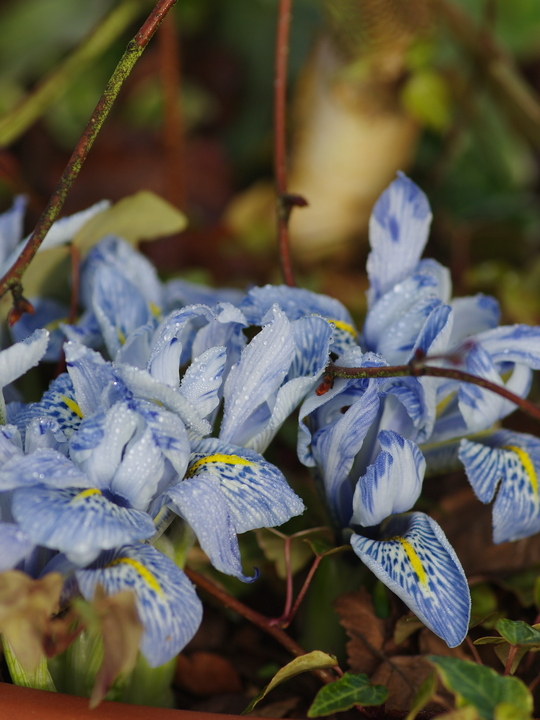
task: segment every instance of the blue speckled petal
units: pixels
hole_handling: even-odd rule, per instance
[[[240,533],[257,528],[279,526],[291,518],[302,513],[305,507],[299,497],[292,491],[281,471],[253,450],[241,448],[210,437],[201,441],[192,455],[187,475],[192,478],[202,474],[214,477],[219,480],[221,490],[228,503],[236,532]]]
[[[530,435],[499,430],[475,443],[465,439],[460,442],[459,459],[463,462],[469,480],[475,492],[481,501],[485,503],[491,502],[498,488],[497,496],[493,508],[493,539],[495,543],[520,539],[540,532],[540,507],[538,478],[540,473],[540,440]]]
[[[377,437],[382,449],[373,465],[368,466],[365,475],[358,480],[353,499],[353,516],[350,523],[370,527],[378,524],[391,515],[410,510],[420,495],[426,465],[425,460],[417,445],[392,431],[381,431]]]
[[[419,261],[427,240],[432,217],[428,201],[423,192],[409,179],[401,173],[396,178],[377,200],[372,213],[369,227],[371,250],[367,262],[367,270],[370,282],[369,300],[371,305],[386,292],[413,272]]]
[[[93,488],[85,490],[74,488],[57,489],[37,485],[30,488],[20,488],[14,492],[12,510],[15,519],[35,544],[58,550],[65,553],[69,560],[79,565],[85,565],[93,561],[102,550],[115,548],[127,542],[151,537],[156,530],[150,516],[137,510],[119,506],[107,498],[98,490]]]
[[[67,319],[69,309],[64,305],[50,298],[29,297],[35,313],[24,313],[20,319],[10,328],[12,337],[14,342],[22,341],[37,329],[44,328],[50,332],[48,347],[42,359],[46,362],[57,362],[60,357],[65,336],[59,326],[60,321]]]
[[[140,544],[124,547],[102,559],[102,567],[76,571],[76,577],[82,594],[88,600],[92,600],[97,584],[101,585],[109,596],[130,589],[135,593],[138,614],[144,629],[140,649],[151,667],[158,667],[177,655],[192,638],[199,626],[202,618],[202,606],[192,585],[183,572],[169,559],[150,545]]]
[[[540,369],[540,327],[524,325],[516,325],[512,326],[503,326],[488,330],[476,336],[475,339],[492,358],[493,363],[501,363],[505,362],[522,363],[533,369]]]
[[[450,346],[454,346],[469,336],[478,334],[497,327],[500,317],[500,312],[499,305],[496,299],[490,296],[480,294],[470,297],[466,297],[454,298],[451,302],[454,318],[454,324],[450,341]]]
[[[68,342],[64,347],[68,372],[74,387],[76,401],[79,407],[81,416],[88,416],[102,407],[101,400],[104,391],[110,383],[114,383],[117,379],[112,365],[104,360],[100,354],[78,343]]]
[[[14,455],[0,467],[0,487],[2,491],[38,484],[44,484],[52,488],[64,488],[69,487],[86,488],[92,485],[84,473],[72,462],[62,454],[54,450],[46,448],[38,450],[32,454],[22,456]]]
[[[390,520],[384,531],[389,540],[373,540],[354,534],[351,539],[353,550],[381,581],[391,589],[428,627],[451,647],[459,645],[467,635],[470,611],[470,596],[466,578],[457,556],[437,523],[422,513],[412,513],[404,516],[396,516]]]
[[[0,352],[0,387],[2,388],[20,377],[30,369],[39,363],[46,351],[49,340],[49,331],[42,329],[38,329],[25,339]]]
[[[180,386],[180,391],[200,413],[201,417],[207,417],[216,409],[220,401],[218,393],[221,387],[225,365],[227,359],[226,348],[222,346],[217,346],[208,349],[191,363],[185,373]]]
[[[261,431],[268,422],[272,412],[267,402],[273,401],[276,393],[286,376],[294,357],[295,345],[291,326],[286,316],[276,305],[272,310],[274,317],[255,337],[243,351],[240,361],[232,369],[225,383],[224,390],[225,407],[220,434],[222,440],[241,446],[246,445],[250,439]]]
[[[220,571],[248,582],[254,579],[243,574],[237,537],[233,520],[226,497],[222,491],[220,480],[211,474],[200,472],[195,477],[190,477],[168,488],[165,494],[168,499],[167,506],[184,519],[191,527],[204,551],[208,556],[213,566]]]
[[[0,573],[9,570],[14,569],[16,565],[29,555],[35,545],[31,539],[17,524],[0,522]]]

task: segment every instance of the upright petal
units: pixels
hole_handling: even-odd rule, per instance
[[[220,434],[222,440],[244,446],[269,420],[271,412],[267,401],[273,400],[289,369],[294,356],[295,349],[294,338],[287,316],[275,305],[273,311],[274,319],[261,330],[243,351],[240,361],[231,370],[224,387],[225,409]]]
[[[0,352],[0,388],[4,387],[15,380],[20,377],[30,369],[39,363],[46,351],[49,340],[49,331],[42,329],[38,329],[25,339]]]
[[[370,282],[369,300],[371,305],[391,288],[413,272],[418,263],[427,241],[432,216],[427,198],[421,190],[401,172],[398,176],[377,200],[370,219],[370,243],[372,248],[367,261],[367,269]]]
[[[169,559],[150,545],[138,544],[123,547],[113,553],[105,555],[95,567],[77,571],[76,576],[82,594],[88,600],[92,599],[99,583],[109,596],[125,590],[131,590],[135,593],[138,613],[144,628],[140,649],[151,667],[158,667],[177,655],[192,638],[199,626],[202,618],[202,606],[190,582],[181,570]]]
[[[27,200],[24,195],[19,195],[14,198],[12,206],[10,209],[0,215],[0,265],[2,274],[8,271],[9,267],[6,262],[7,259],[22,238],[25,207]]]
[[[422,513],[413,513],[403,516],[394,516],[384,530],[389,540],[373,540],[354,534],[351,540],[353,550],[381,581],[389,587],[418,617],[429,628],[451,647],[459,645],[467,635],[470,611],[470,596],[466,578],[457,556],[437,523]]]
[[[0,522],[0,547],[2,548],[0,556],[0,573],[9,570],[14,569],[17,564],[30,554],[35,545],[31,539],[17,524],[11,523]]]
[[[111,363],[105,361],[100,354],[82,345],[70,341],[64,345],[68,373],[72,381],[77,403],[72,403],[78,405],[80,417],[85,417],[100,409],[102,405],[101,400],[103,392],[109,384],[118,380]]]
[[[497,327],[500,317],[500,311],[498,302],[492,297],[480,294],[470,297],[465,297],[455,298],[451,301],[454,317],[454,324],[452,334],[449,345],[453,346],[460,342],[466,337],[479,334]]]
[[[189,401],[193,406],[197,407],[202,417],[207,417],[216,409],[220,401],[218,393],[222,383],[223,374],[227,357],[226,348],[222,346],[216,346],[210,348],[192,362],[185,373],[180,386],[180,391]]]
[[[420,495],[426,464],[425,460],[417,445],[392,431],[381,431],[377,437],[382,450],[374,463],[368,467],[365,475],[358,480],[353,499],[353,515],[350,522],[367,527],[377,525],[391,515],[405,512],[411,509]]]

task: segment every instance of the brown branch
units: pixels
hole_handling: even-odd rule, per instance
[[[225,607],[233,610],[272,637],[296,658],[306,654],[305,650],[276,625],[272,625],[272,620],[248,607],[204,576],[187,566],[184,571],[188,577],[197,587],[213,596]],[[334,682],[337,678],[330,670],[321,669],[311,671],[324,685]]]
[[[516,405],[533,418],[540,422],[540,408],[529,401],[515,394],[504,387],[493,382],[470,373],[455,369],[434,367],[425,364],[425,360],[413,359],[408,365],[394,366],[385,366],[348,368],[329,364],[323,380],[315,392],[320,396],[332,387],[333,379],[337,377],[342,378],[386,378],[410,376],[415,377],[427,376],[444,378],[476,385],[495,393]]]
[[[11,291],[15,302],[19,297],[19,307],[21,306],[22,290],[21,280],[25,271],[63,207],[67,194],[77,177],[94,141],[114,102],[124,82],[160,24],[176,0],[159,0],[140,30],[130,42],[114,71],[100,99],[71,156],[60,180],[23,251],[12,267],[0,280],[0,297]]]
[[[282,272],[286,284],[291,287],[296,286],[292,267],[288,226],[291,212],[294,206],[301,207],[307,205],[305,199],[287,192],[286,115],[287,66],[289,47],[289,36],[292,0],[279,0],[277,33],[276,38],[274,91],[274,169],[275,173],[278,238],[279,253]]]

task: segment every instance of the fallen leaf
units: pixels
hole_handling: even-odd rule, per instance
[[[421,685],[432,672],[433,666],[422,656],[396,656],[382,663],[377,669],[370,679],[373,684],[381,684],[387,687],[389,694],[386,704],[386,710],[393,710],[408,711]]]
[[[334,606],[339,617],[340,624],[345,628],[350,639],[347,644],[348,663],[351,672],[371,674],[382,661],[381,653],[384,641],[385,622],[375,615],[371,597],[367,591],[363,589],[357,592],[346,593],[338,597],[334,602]]]
[[[242,692],[242,681],[237,671],[227,659],[215,653],[199,651],[193,653],[188,656],[182,653],[178,656],[175,675],[175,684],[184,690],[193,694],[205,696],[218,695],[224,693]]]

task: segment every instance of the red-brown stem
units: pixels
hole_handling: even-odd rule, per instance
[[[314,560],[302,587],[295,601],[293,606],[288,615],[285,616],[284,621],[281,625],[282,628],[287,627],[292,621],[302,602],[320,562],[324,555],[317,555]]]
[[[224,606],[233,610],[271,636],[296,658],[306,654],[305,650],[293,640],[280,628],[272,624],[270,619],[248,607],[204,576],[187,566],[184,571],[188,577],[197,587],[213,596]],[[336,675],[328,670],[323,669],[311,671],[324,685],[336,681]]]
[[[477,649],[469,635],[466,636],[466,641],[476,663],[480,665],[483,665],[483,663]]]
[[[165,197],[173,204],[180,208],[185,208],[185,190],[183,124],[182,112],[179,100],[179,91],[181,83],[181,65],[180,40],[173,12],[162,23],[158,37],[160,53],[160,68],[164,108],[163,143],[165,154],[164,162],[165,176]]]
[[[407,376],[419,377],[426,376],[445,378],[477,385],[491,391],[512,402],[533,418],[540,422],[540,409],[529,401],[513,393],[504,387],[488,380],[460,370],[449,368],[432,367],[424,364],[424,361],[413,360],[409,364],[399,366],[365,367],[351,368],[335,366],[330,362],[325,375],[325,380],[321,385],[326,381],[325,390],[329,389],[328,384],[332,378],[371,378],[375,377],[384,378]]]
[[[518,645],[510,645],[508,653],[507,660],[504,672],[504,676],[510,675],[513,663],[519,647]]]
[[[284,281],[288,286],[295,287],[295,282],[291,260],[288,226],[290,214],[292,207],[287,196],[287,162],[286,139],[286,105],[287,83],[287,66],[289,46],[289,35],[292,0],[279,0],[278,19],[276,38],[274,92],[274,167],[275,175],[279,255]]]
[[[128,45],[105,89],[69,160],[60,180],[23,251],[13,266],[0,280],[0,298],[9,290],[15,295],[22,295],[21,279],[25,271],[63,207],[67,194],[76,179],[98,133],[110,110],[124,82],[161,22],[177,0],[159,0],[139,31]]]

